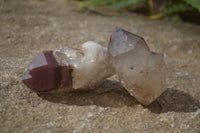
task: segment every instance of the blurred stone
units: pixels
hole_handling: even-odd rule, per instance
[[[110,43],[108,47],[108,49],[111,55],[111,61],[115,70],[119,77],[124,83],[126,88],[132,96],[133,96],[140,102],[144,105],[148,105],[151,103],[159,96],[165,91],[165,64],[163,58],[161,54],[154,53],[150,51],[146,43],[143,38],[137,35],[131,33],[122,29],[116,29],[112,36],[111,37]]]

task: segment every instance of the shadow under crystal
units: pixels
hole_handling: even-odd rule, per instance
[[[46,93],[38,93],[38,96],[48,101],[56,103],[60,103],[68,105],[76,105],[80,106],[95,105],[105,107],[114,107],[116,108],[126,106],[133,107],[133,109],[135,105],[140,104],[136,99],[129,94],[121,84],[122,83],[114,81],[108,80],[104,81],[104,82],[94,89],[69,92],[64,91],[60,92]],[[142,106],[145,108],[149,109],[151,112],[156,113],[163,113],[172,111],[177,112],[194,112],[198,109],[200,108],[200,102],[188,94],[181,91],[169,88],[160,96],[160,97],[148,106]]]

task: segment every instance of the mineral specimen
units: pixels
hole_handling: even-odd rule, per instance
[[[28,69],[22,81],[29,87],[35,91],[40,92],[53,90],[64,87],[67,89],[85,89],[94,87],[100,83],[108,77],[112,76],[114,73],[114,71],[109,63],[109,55],[106,47],[104,47],[94,42],[90,41],[83,44],[81,50],[79,49],[71,48],[67,47],[55,50],[56,51],[47,51],[43,52],[28,65]]]
[[[35,91],[40,92],[54,90],[60,88],[64,88],[67,90],[76,90],[92,88],[96,86],[109,77],[116,73],[124,85],[128,92],[144,105],[148,105],[154,101],[165,89],[165,64],[162,56],[163,55],[151,52],[149,48],[143,38],[122,29],[116,29],[112,35],[108,46],[108,50],[97,43],[92,41],[87,42],[83,44],[81,49],[77,49],[68,47],[57,49],[53,51],[47,51],[43,52],[28,65],[28,69],[22,81],[29,87]]]
[[[163,58],[161,54],[154,53],[150,51],[146,43],[142,37],[136,35],[126,31],[122,29],[116,29],[112,35],[110,41],[108,48],[108,50],[111,56],[111,63],[113,66],[120,79],[125,85],[125,87],[129,93],[133,96],[140,102],[144,105],[147,105],[154,101],[165,89],[165,64]]]

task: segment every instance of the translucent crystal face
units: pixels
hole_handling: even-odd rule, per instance
[[[103,47],[97,43],[92,41],[91,41],[84,43],[81,50],[77,49],[72,49],[67,47],[63,49],[59,49],[54,51],[55,56],[58,61],[65,65],[69,65],[73,70],[72,74],[73,80],[72,88],[76,89],[85,88],[90,88],[96,86],[108,77],[112,76],[114,73],[114,71],[111,66],[109,60],[109,55],[106,47]]]
[[[46,59],[44,55],[44,53],[40,53],[28,66],[28,70],[32,70],[32,69],[47,65],[48,64]]]
[[[69,58],[70,60],[74,60],[82,58],[84,54],[81,50],[75,48],[65,47],[63,48],[62,48],[55,50],[56,53],[59,57],[60,58],[64,60],[65,58]]]
[[[151,52],[150,51],[145,42],[144,39],[138,36],[121,29],[117,29],[113,34],[108,48],[111,56],[111,62],[116,72],[121,80],[125,83],[125,87],[130,93],[132,95],[140,102],[145,105],[149,104],[157,98],[165,89],[165,70],[164,66],[165,66],[162,56],[163,55],[153,53]]]
[[[137,48],[133,48],[138,44],[141,44],[139,45],[143,47],[143,49],[148,50],[149,50],[149,49],[144,40],[142,37],[136,35],[121,29],[116,29],[112,35],[111,38],[110,43],[108,47],[110,54],[114,57],[118,55],[122,55],[124,53],[128,52],[128,51],[136,49]]]

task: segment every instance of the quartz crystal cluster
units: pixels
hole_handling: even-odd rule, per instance
[[[68,47],[57,49],[53,51],[44,51],[37,57],[28,65],[28,69],[24,76],[23,81],[26,85],[32,89],[37,92],[44,92],[54,90],[60,88],[64,88],[67,90],[78,90],[83,89],[94,88],[106,79],[116,73],[129,93],[133,96],[140,102],[144,105],[147,105],[154,101],[158,96],[160,96],[165,89],[165,64],[163,58],[161,54],[154,53],[150,51],[146,43],[142,37],[136,35],[122,29],[116,29],[112,35],[108,47],[108,49],[95,42],[91,41],[87,42],[83,44],[81,49],[77,49]]]

